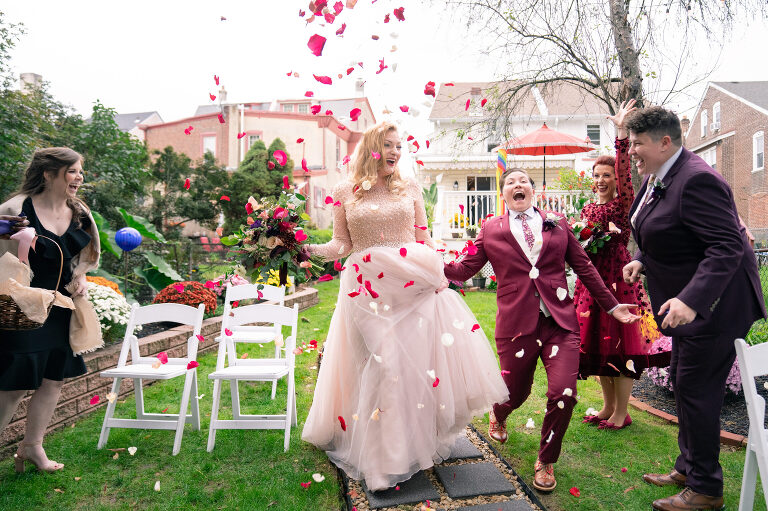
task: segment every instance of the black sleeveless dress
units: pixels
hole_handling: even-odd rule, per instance
[[[69,343],[69,328],[72,310],[54,306],[43,326],[39,329],[24,331],[14,331],[0,330],[0,391],[33,390],[39,388],[43,378],[59,381],[87,373],[83,357],[74,355]],[[62,275],[58,290],[66,296],[71,296],[63,287],[72,280],[71,260],[90,243],[91,237],[87,231],[90,226],[90,218],[81,216],[81,224],[79,228],[74,219],[65,233],[59,236],[45,229],[37,217],[31,199],[27,198],[23,204],[23,211],[37,233],[56,240],[63,252],[64,260]],[[35,250],[29,251],[29,263],[34,275],[30,286],[54,290],[58,276],[60,256],[55,246],[47,239],[37,238]]]

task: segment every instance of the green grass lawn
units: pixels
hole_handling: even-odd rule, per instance
[[[296,381],[299,428],[293,428],[290,451],[283,453],[283,431],[245,430],[218,431],[215,452],[206,453],[208,420],[211,404],[212,383],[206,376],[215,367],[215,353],[200,357],[199,386],[202,426],[198,433],[187,426],[179,456],[172,456],[173,431],[113,429],[106,450],[95,450],[104,413],[103,409],[46,439],[46,448],[52,458],[68,465],[56,474],[38,474],[30,468],[24,475],[15,475],[10,458],[0,462],[0,510],[31,509],[181,509],[306,510],[321,511],[342,509],[343,502],[335,470],[322,452],[300,440],[300,433],[311,403],[316,373],[316,353],[297,355]],[[565,439],[562,455],[556,467],[558,487],[552,495],[540,496],[543,503],[552,511],[649,509],[651,501],[671,494],[670,489],[651,487],[640,478],[646,471],[668,471],[677,452],[677,427],[640,412],[633,413],[633,426],[613,433],[582,425],[580,419],[588,407],[600,408],[600,389],[596,381],[579,382],[580,400]],[[530,416],[540,428],[545,400],[546,376],[539,367],[531,398],[508,419],[510,440],[499,450],[530,485],[539,439],[539,430],[526,430],[523,426]],[[321,303],[301,314],[299,342],[314,339],[324,341],[338,291],[338,280],[317,285]],[[278,413],[285,398],[285,384],[279,386],[276,402],[270,402],[270,384],[240,384],[244,413]],[[727,450],[720,455],[726,482],[725,493],[727,509],[737,509],[745,450]],[[152,385],[145,390],[148,412],[177,412],[182,379]],[[468,293],[466,299],[486,333],[492,336],[495,313],[495,293]],[[132,417],[134,402],[132,398],[118,405],[117,416]],[[222,418],[231,418],[228,385],[222,393]],[[316,471],[327,478],[321,483],[312,483],[308,490],[302,487]],[[110,449],[138,447],[135,457],[119,450],[117,460]],[[474,425],[484,434],[487,430],[486,418],[477,418]],[[579,498],[572,497],[567,489],[576,486],[582,491]],[[756,509],[766,509],[759,491]],[[254,357],[260,349],[255,345],[248,353]],[[160,492],[153,490],[156,481],[160,481]]]

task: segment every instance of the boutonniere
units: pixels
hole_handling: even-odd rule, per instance
[[[667,187],[663,182],[659,180],[655,180],[651,192],[651,200],[661,199],[664,197]]]
[[[561,216],[553,212],[547,212],[546,217],[543,221],[542,227],[542,231],[546,232],[554,228],[559,225],[559,223],[562,218]]]

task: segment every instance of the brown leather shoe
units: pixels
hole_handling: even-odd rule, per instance
[[[702,510],[719,510],[723,509],[723,496],[711,496],[697,493],[687,486],[684,490],[677,494],[667,498],[657,500],[653,502],[653,509],[661,511],[679,511]]]
[[[533,487],[541,492],[552,492],[557,485],[553,469],[553,464],[545,464],[537,459],[534,467],[535,475],[534,473]]]
[[[686,476],[673,469],[669,474],[644,474],[643,479],[645,482],[659,486],[667,486],[676,485],[681,487],[685,487]]]
[[[507,441],[508,437],[506,426],[506,421],[498,422],[492,409],[489,413],[489,436],[493,439],[503,444]]]

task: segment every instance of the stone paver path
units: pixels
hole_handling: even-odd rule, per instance
[[[459,437],[450,455],[443,463],[428,470],[419,472],[410,479],[389,490],[374,492],[367,489],[363,483],[344,477],[344,490],[349,499],[348,511],[395,510],[399,506],[412,506],[414,510],[429,502],[429,510],[496,511],[519,511],[546,510],[528,486],[485,440],[470,427]]]

